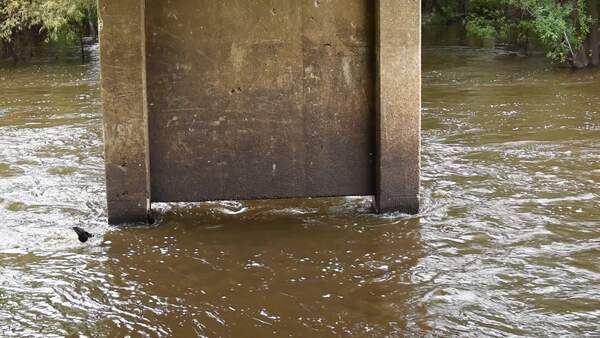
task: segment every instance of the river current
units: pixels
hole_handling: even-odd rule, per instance
[[[0,65],[0,337],[103,336],[234,336],[239,337],[294,336],[299,337],[356,336],[513,336],[600,335],[600,76],[599,70],[572,71],[551,65],[543,58],[526,58],[496,50],[449,46],[428,46],[423,50],[423,98],[422,211],[418,216],[369,214],[371,200],[365,197],[166,205],[156,205],[161,220],[154,226],[113,227],[106,225],[97,49],[88,50],[91,61],[82,65],[77,57],[64,60],[40,60],[28,65]],[[71,226],[81,226],[96,235],[87,244],[80,244]]]

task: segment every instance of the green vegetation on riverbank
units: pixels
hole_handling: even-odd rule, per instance
[[[463,24],[470,35],[493,40],[527,52],[533,45],[544,49],[546,56],[556,62],[580,68],[600,65],[600,37],[598,21],[598,15],[600,8],[600,1],[596,0],[422,0],[425,24],[439,24],[458,23]]]
[[[67,43],[78,43],[82,44],[84,36],[97,37],[97,9],[95,0],[0,0],[0,55],[8,56],[16,61],[25,61],[32,57],[34,44],[55,41],[59,41]]]

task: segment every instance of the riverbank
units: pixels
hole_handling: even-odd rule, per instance
[[[93,61],[92,59],[97,57],[99,45],[94,38],[86,37],[80,43],[52,42],[49,43],[40,41],[27,48],[27,50],[21,51],[19,59],[16,59],[10,49],[5,45],[0,44],[0,66],[5,67],[10,67],[17,64],[33,64],[71,62],[76,62],[83,63]]]

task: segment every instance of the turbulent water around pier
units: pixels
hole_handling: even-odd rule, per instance
[[[76,57],[71,61],[43,61],[20,67],[4,63],[0,68],[0,336],[52,337],[79,334],[87,336],[274,336],[323,337],[329,336],[512,335],[535,336],[600,334],[600,72],[591,70],[576,72],[551,66],[544,59],[523,58],[494,51],[458,47],[424,48],[423,61],[423,210],[419,216],[369,214],[370,200],[363,198],[204,203],[199,205],[157,206],[162,215],[158,225],[145,227],[114,227],[106,226],[97,51],[91,50],[92,61],[82,66]],[[71,226],[81,226],[97,235],[87,244],[79,244]]]

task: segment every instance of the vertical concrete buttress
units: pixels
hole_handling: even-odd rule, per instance
[[[103,106],[108,217],[111,224],[131,222],[147,222],[150,200],[148,150],[148,128],[146,88],[145,33],[145,0],[100,0],[99,5],[102,79],[101,86]]]
[[[377,77],[376,82],[377,94],[376,189],[375,201],[378,212],[400,211],[410,213],[419,213],[420,162],[420,139],[421,71],[421,19],[420,0],[377,0],[377,33],[376,46],[377,52]]]

